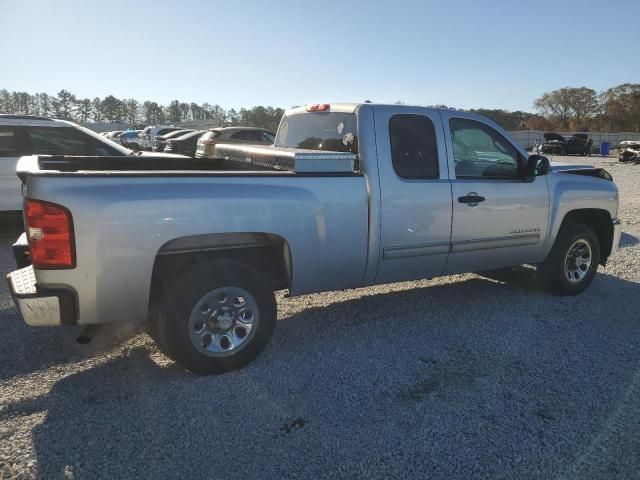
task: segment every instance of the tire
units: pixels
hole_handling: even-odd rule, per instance
[[[554,294],[563,295],[573,295],[581,293],[590,285],[596,273],[600,259],[600,245],[598,236],[592,228],[584,224],[568,222],[562,225],[551,251],[545,260],[538,267],[538,275],[545,288]]]
[[[170,350],[167,341],[167,329],[165,328],[166,324],[165,318],[159,304],[155,304],[150,307],[149,318],[146,326],[146,330],[148,334],[154,341],[162,353],[163,354],[170,359],[176,361],[175,357]]]
[[[269,282],[262,274],[242,263],[234,261],[215,261],[197,265],[190,270],[167,281],[162,285],[163,297],[150,311],[149,332],[163,353],[191,372],[199,374],[218,374],[240,369],[252,361],[264,350],[276,326],[277,316],[275,296]]]

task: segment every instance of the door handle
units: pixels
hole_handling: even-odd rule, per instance
[[[479,203],[485,201],[485,197],[481,196],[474,192],[471,192],[465,196],[462,196],[458,197],[458,202],[467,204],[470,206],[475,206]]]

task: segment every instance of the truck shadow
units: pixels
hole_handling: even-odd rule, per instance
[[[12,303],[5,306],[0,305],[0,351],[8,352],[0,366],[0,382],[16,376],[47,368],[51,366],[71,363],[90,358],[110,350],[129,339],[132,335],[141,331],[140,327],[133,329],[127,324],[106,325],[89,345],[79,345],[75,340],[82,331],[82,327],[44,328],[36,328],[25,325]],[[415,289],[407,289],[400,292],[366,296],[354,303],[358,309],[367,309],[367,302],[379,303],[382,309],[385,302],[411,302],[426,294],[434,301],[448,302],[447,296],[464,289],[468,298],[498,297],[503,294],[503,287],[512,295],[517,293],[527,295],[546,294],[537,279],[534,268],[524,266],[491,271],[485,271],[476,273],[483,279],[472,279],[444,286],[441,285]],[[624,248],[639,244],[640,240],[634,236],[623,232],[619,247]],[[617,280],[600,272],[596,279],[609,283]],[[9,297],[6,282],[0,282],[0,295]],[[349,301],[331,305],[342,305],[342,308],[349,308]],[[11,342],[10,346],[2,346],[2,342]],[[309,315],[314,309],[308,309]]]
[[[622,232],[619,245],[620,248],[623,248],[636,245],[640,243],[640,240],[636,237],[630,234],[623,232]]]
[[[84,328],[76,326],[69,326],[57,328],[46,328],[30,327],[23,322],[15,306],[8,306],[0,311],[0,317],[4,319],[0,324],[0,342],[8,342],[5,346],[0,348],[5,354],[4,360],[0,365],[0,382],[22,375],[56,366],[75,363],[86,359],[90,359],[113,349],[130,339],[133,334],[141,333],[141,327],[134,328],[127,324],[117,324],[105,325],[88,345],[81,345],[75,340]],[[367,310],[371,304],[378,304],[381,309],[388,302],[399,302],[405,304],[428,295],[435,302],[441,299],[444,303],[453,290],[463,289],[471,296],[477,296],[473,289],[482,285],[494,294],[498,294],[497,285],[508,286],[511,290],[529,293],[539,291],[534,271],[523,267],[482,273],[487,278],[494,281],[491,283],[478,279],[468,280],[445,287],[441,286],[409,289],[392,293],[364,296],[361,300],[336,303],[321,309],[310,308],[296,315],[296,317],[309,315],[313,317],[317,311],[332,318],[334,310],[349,309]],[[0,294],[8,293],[6,284],[1,284]],[[278,330],[284,323],[280,320]]]
[[[45,420],[32,430],[39,478],[58,478],[71,471],[79,479],[100,473],[108,477],[151,477],[178,464],[196,478],[198,459],[208,458],[213,451],[220,458],[234,454],[234,445],[257,445],[284,441],[293,429],[304,427],[305,398],[332,398],[344,407],[341,414],[357,423],[362,411],[380,412],[380,404],[399,409],[398,402],[421,401],[438,388],[475,388],[474,378],[491,377],[510,360],[502,357],[489,361],[467,355],[461,381],[454,380],[455,367],[431,377],[436,379],[405,385],[407,372],[443,361],[432,356],[464,348],[464,333],[505,316],[521,322],[514,328],[532,328],[554,316],[564,317],[580,303],[582,309],[600,311],[607,301],[616,302],[615,298],[640,298],[640,284],[599,273],[589,295],[561,298],[550,304],[548,294],[541,293],[529,268],[500,271],[498,278],[467,277],[451,283],[374,294],[337,302],[327,293],[327,305],[307,308],[280,320],[270,347],[252,364],[240,371],[214,377],[196,377],[175,366],[162,367],[152,360],[153,347],[141,346],[119,355],[110,355],[107,360],[59,380],[48,394],[7,404],[0,411],[0,421],[46,411]],[[408,394],[380,393],[372,396],[370,378],[384,377],[389,372],[398,372],[388,377],[390,389]],[[225,431],[228,423],[248,425],[238,439]],[[61,362],[65,339],[48,334],[50,341],[61,341],[60,351],[47,361],[51,364]],[[20,359],[28,364],[19,374],[40,368],[44,362],[29,362],[24,351]],[[441,349],[438,354],[424,349],[426,339],[436,339]],[[32,331],[17,330],[17,341],[32,342]],[[385,351],[399,351],[399,356],[378,356],[380,343],[385,342]],[[518,307],[526,301],[532,313],[524,321]],[[557,368],[536,370],[538,375],[557,374]],[[12,356],[11,345],[4,346],[5,358]],[[359,400],[353,405],[343,398],[345,394]],[[330,386],[313,378],[335,379]],[[619,321],[635,322],[630,314]],[[395,332],[403,335],[389,335],[390,321]],[[234,473],[221,471],[220,477]]]
[[[69,326],[56,328],[36,327],[30,327],[23,322],[18,311],[13,305],[0,310],[0,350],[4,353],[0,371],[0,382],[9,380],[14,377],[27,374],[54,366],[59,366],[93,358],[110,350],[130,338],[132,334],[138,330],[127,324],[115,324],[106,326],[100,330],[100,334],[88,345],[81,345],[76,341],[79,334],[83,331],[83,327]]]

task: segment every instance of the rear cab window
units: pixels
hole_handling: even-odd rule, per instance
[[[275,139],[275,146],[339,152],[358,153],[358,138],[356,114],[352,113],[332,112],[315,112],[290,115],[283,118]]]

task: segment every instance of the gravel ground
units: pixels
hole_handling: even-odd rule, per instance
[[[640,167],[595,158],[590,161],[610,170],[621,191],[622,249],[606,268],[602,268],[587,293],[571,298],[552,297],[537,288],[531,269],[521,268],[492,278],[472,274],[279,300],[279,324],[271,344],[257,361],[241,371],[215,377],[198,377],[184,372],[160,354],[146,334],[121,327],[107,331],[88,346],[75,344],[76,328],[36,329],[23,325],[2,282],[0,299],[0,478],[351,478],[640,478]],[[7,272],[13,268],[8,236],[0,246],[0,267]]]

